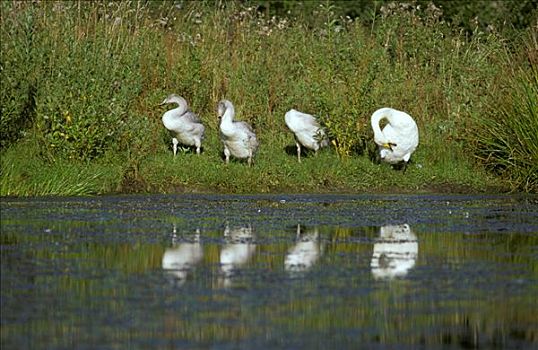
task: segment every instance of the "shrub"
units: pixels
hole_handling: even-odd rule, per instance
[[[27,122],[33,125],[33,135],[40,144],[42,155],[51,160],[60,157],[85,160],[95,158],[116,147],[126,126],[131,105],[141,93],[143,88],[143,72],[140,64],[144,42],[152,40],[140,25],[145,15],[144,10],[133,8],[127,3],[101,3],[69,2],[47,3],[39,6],[34,4],[21,4],[13,2],[10,9],[4,4],[6,15],[2,26],[6,40],[2,40],[4,47],[2,61],[10,71],[2,71],[3,86],[2,133],[15,136],[4,138],[9,141],[17,136],[16,130]],[[16,25],[10,28],[5,21],[12,21]]]
[[[0,149],[4,149],[25,135],[27,130],[32,124],[35,117],[35,96],[37,92],[35,70],[35,62],[32,58],[35,53],[35,43],[36,35],[35,30],[36,12],[32,7],[21,15],[16,8],[11,11],[10,6],[16,7],[21,6],[1,1],[0,6],[1,39],[0,44],[0,79],[1,83],[0,104]]]

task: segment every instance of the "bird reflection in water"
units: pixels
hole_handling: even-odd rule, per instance
[[[237,269],[244,265],[248,262],[255,252],[256,248],[254,241],[253,231],[251,225],[231,228],[227,223],[224,232],[225,244],[220,253],[220,261],[221,277],[219,280],[219,284],[224,287],[228,287],[231,286],[231,278],[237,273]]]
[[[183,285],[185,282],[189,273],[193,270],[195,266],[201,262],[203,257],[203,251],[202,246],[200,243],[200,230],[196,229],[196,234],[192,237],[190,241],[183,242],[178,244],[175,242],[176,238],[176,229],[174,226],[174,231],[173,246],[165,250],[162,261],[162,268],[165,269],[178,285]]]
[[[285,270],[291,273],[301,273],[306,271],[314,265],[321,255],[322,251],[319,241],[319,237],[318,228],[316,227],[304,230],[304,232],[301,232],[301,225],[297,224],[297,231],[296,244],[290,248],[285,258]]]
[[[405,277],[410,269],[414,267],[418,253],[418,243],[417,238],[407,223],[402,225],[394,225],[384,226],[380,228],[380,235],[374,244],[373,253],[371,264],[372,273],[376,279],[390,279],[398,277]]]

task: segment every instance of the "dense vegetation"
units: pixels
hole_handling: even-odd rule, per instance
[[[397,191],[506,190],[536,192],[538,188],[538,27],[535,1],[475,3],[474,7],[462,2],[362,2],[346,5],[341,2],[97,2],[1,2],[0,100],[1,166],[0,195],[87,194],[141,191],[164,192],[187,191],[263,192],[274,191]],[[388,105],[409,112],[418,122],[422,141],[406,174],[393,170],[389,165],[372,163],[373,142],[368,118],[375,109]],[[172,91],[185,97],[207,126],[203,155],[186,150],[173,159],[170,149],[170,139],[159,121],[164,109],[155,106]],[[239,118],[251,122],[260,136],[261,147],[253,169],[240,162],[223,165],[215,107],[224,96],[234,102]],[[333,140],[331,148],[298,164],[293,154],[293,139],[283,123],[283,115],[290,107],[319,115]]]

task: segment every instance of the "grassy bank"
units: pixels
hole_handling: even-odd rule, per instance
[[[271,17],[255,8],[227,1],[224,8],[196,2],[179,5],[148,3],[38,3],[2,2],[1,176],[0,195],[74,195],[122,192],[172,192],[193,191],[246,192],[481,191],[502,190],[537,192],[538,123],[536,113],[538,48],[536,24],[514,32],[483,31],[466,32],[444,20],[441,8],[385,5],[367,22],[337,16],[335,8],[324,3],[311,9],[308,16]],[[420,143],[406,174],[370,160],[374,147],[368,119],[375,109],[388,105],[406,111],[416,119],[420,130]],[[188,149],[173,158],[169,138],[159,119],[165,110],[156,106],[170,92],[184,96],[206,125],[206,139],[200,157]],[[240,162],[223,163],[215,108],[221,98],[230,99],[235,105],[238,118],[252,123],[262,143],[253,169]],[[319,115],[334,142],[330,148],[297,164],[293,138],[284,125],[284,114],[290,107]]]
[[[429,150],[424,147],[419,148],[405,174],[401,171],[396,171],[386,164],[374,164],[367,155],[339,158],[334,149],[325,149],[316,156],[308,154],[301,163],[297,162],[293,137],[283,131],[281,137],[261,138],[262,147],[256,157],[254,166],[250,168],[243,162],[233,161],[226,166],[222,159],[222,149],[216,135],[208,139],[203,153],[199,156],[189,150],[174,157],[169,149],[142,158],[128,160],[124,158],[102,159],[85,162],[59,161],[49,164],[34,156],[20,157],[29,151],[24,144],[10,150],[2,157],[3,172],[1,192],[5,195],[66,195],[143,192],[154,193],[195,192],[256,193],[279,192],[476,192],[498,190],[508,190],[507,184],[473,163],[463,151],[455,149],[445,152]]]

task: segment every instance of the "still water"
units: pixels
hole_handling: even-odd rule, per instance
[[[367,195],[268,195],[254,196],[206,195],[174,195],[166,196],[121,196],[82,198],[1,199],[1,349],[138,349],[242,349],[423,348],[538,348],[538,196]]]

